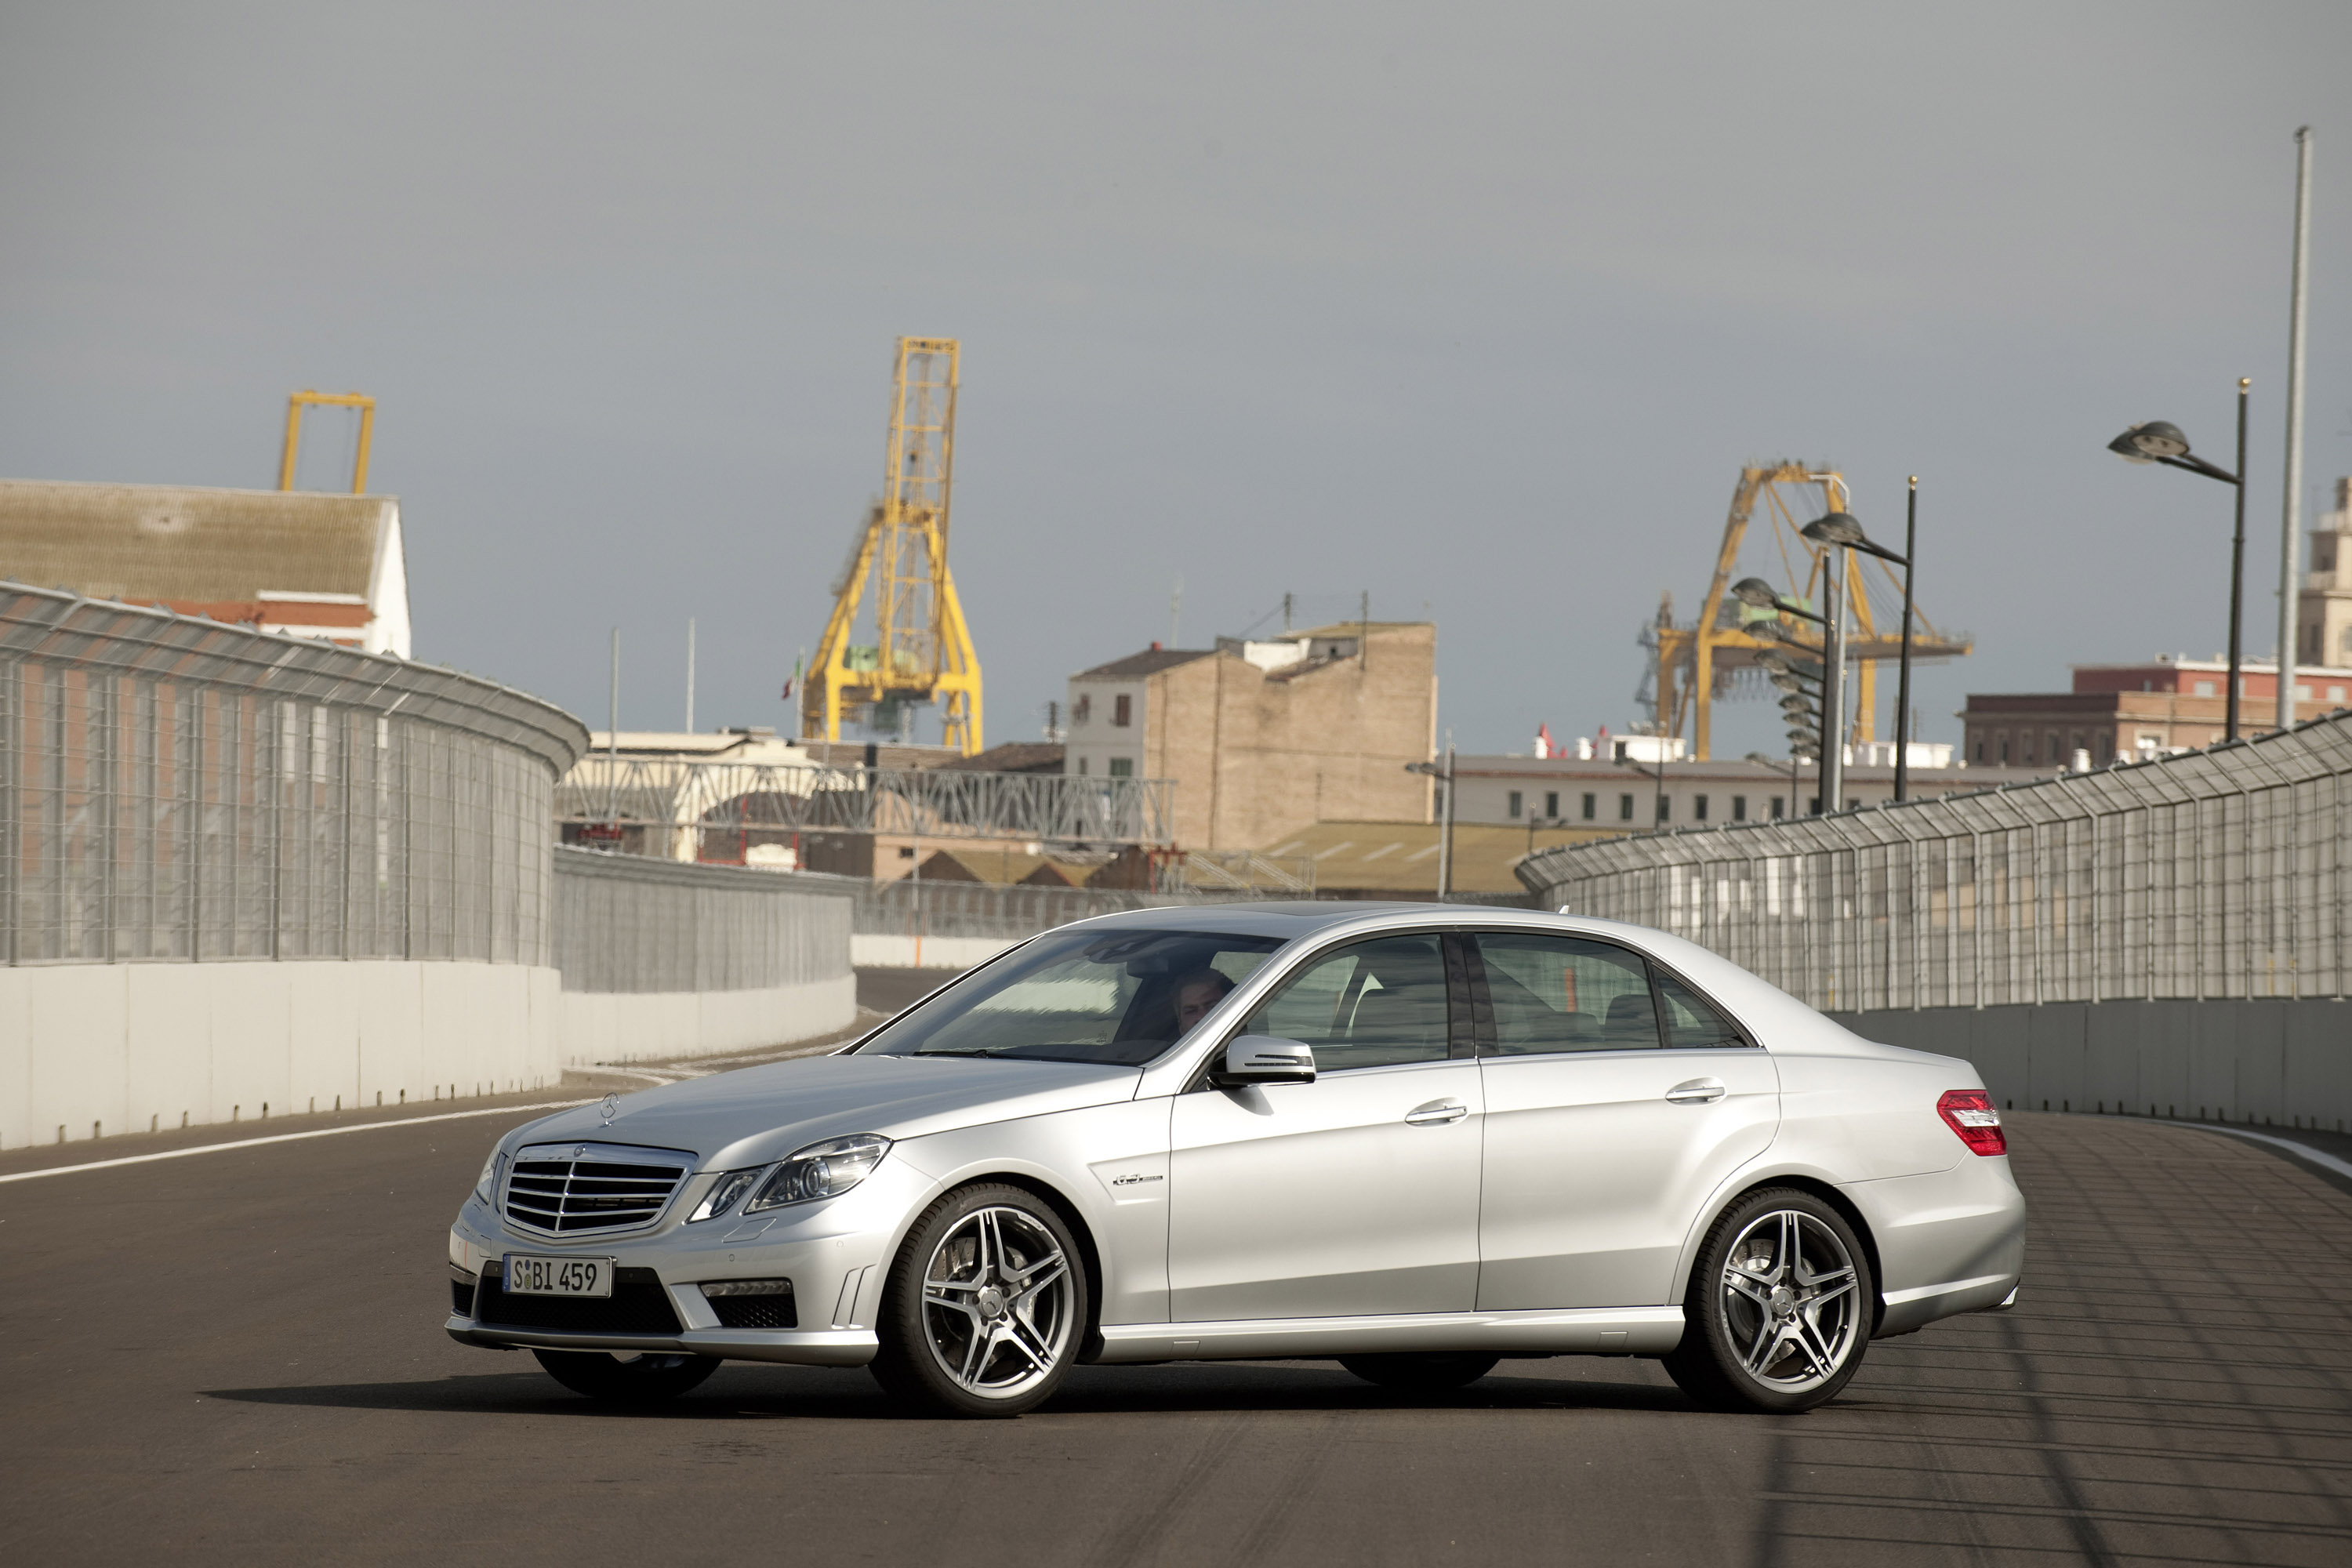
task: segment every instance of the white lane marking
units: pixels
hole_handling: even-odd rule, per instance
[[[2284,1148],[2300,1157],[2344,1177],[2352,1178],[2352,1163],[2295,1141],[2284,1137],[2221,1126],[2204,1125],[2199,1129],[2256,1141]]]
[[[561,1109],[596,1102],[588,1099],[469,1110],[268,1136],[0,1175],[0,1184],[190,1156],[348,1133],[530,1110]]]

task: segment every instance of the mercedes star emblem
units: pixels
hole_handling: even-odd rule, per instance
[[[608,1124],[616,1117],[619,1107],[619,1100],[617,1093],[608,1093],[603,1100],[599,1108],[602,1120]]]

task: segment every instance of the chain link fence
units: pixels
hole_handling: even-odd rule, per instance
[[[1822,1010],[1857,1011],[2144,999],[2342,998],[2352,917],[2351,715],[2342,711],[2258,740],[2024,785],[1823,816],[1635,837],[1540,851],[1518,862],[1518,877],[1549,907],[1648,925],[1698,942]]]
[[[586,746],[586,730],[561,709],[470,676],[303,639],[15,584],[0,584],[0,933],[8,963],[386,957],[546,965],[550,951],[550,827],[555,781]]]

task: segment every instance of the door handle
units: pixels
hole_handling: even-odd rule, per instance
[[[1725,1086],[1718,1080],[1711,1079],[1699,1079],[1686,1081],[1673,1087],[1665,1092],[1664,1099],[1671,1103],[1685,1104],[1709,1103],[1722,1099],[1726,1093]]]
[[[1466,1107],[1457,1101],[1431,1101],[1406,1113],[1404,1120],[1408,1124],[1421,1126],[1447,1124],[1460,1120],[1467,1115]]]

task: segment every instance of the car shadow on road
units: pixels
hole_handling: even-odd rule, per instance
[[[1365,1384],[1334,1364],[1185,1363],[1154,1367],[1080,1367],[1033,1417],[1291,1411],[1425,1412],[1432,1409],[1689,1411],[1692,1405],[1677,1389],[1633,1382],[1494,1373],[1466,1387],[1433,1396],[1407,1394]],[[702,1421],[778,1419],[896,1421],[919,1418],[887,1396],[862,1370],[764,1367],[732,1363],[698,1390],[667,1403],[636,1406],[600,1404],[569,1394],[536,1369],[406,1381],[203,1390],[203,1396],[253,1405],[427,1413],[553,1415]]]

